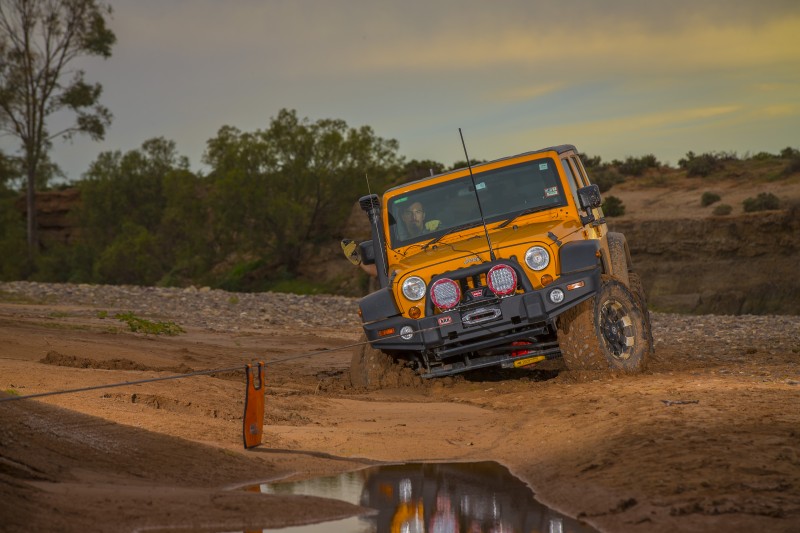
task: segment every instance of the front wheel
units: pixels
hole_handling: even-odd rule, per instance
[[[558,321],[558,339],[566,366],[571,370],[615,370],[633,373],[645,371],[651,347],[650,337],[643,313],[631,292],[619,281],[609,279],[604,282],[596,295],[562,314]]]

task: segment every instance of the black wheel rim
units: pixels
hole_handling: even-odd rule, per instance
[[[599,328],[608,353],[616,359],[623,360],[627,360],[632,354],[635,342],[634,327],[630,316],[625,307],[619,302],[615,300],[607,300],[601,305],[600,313]]]

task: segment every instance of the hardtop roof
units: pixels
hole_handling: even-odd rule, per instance
[[[486,165],[504,161],[510,159],[546,152],[554,151],[560,155],[567,152],[573,151],[577,153],[576,146],[569,144],[563,144],[508,156],[485,162],[472,166],[473,169]],[[384,194],[386,194],[402,187],[407,187],[407,186],[425,182],[441,176],[461,171],[469,167],[462,167],[462,168],[450,170],[439,174],[422,178],[397,185],[386,190]]]

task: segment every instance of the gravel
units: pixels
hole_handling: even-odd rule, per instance
[[[23,282],[0,282],[0,301],[35,304],[40,303],[65,306],[81,306],[85,309],[70,310],[69,314],[77,316],[95,316],[102,311],[112,315],[121,312],[132,312],[136,315],[164,321],[171,321],[183,326],[194,327],[218,331],[232,331],[272,327],[301,328],[315,327],[356,329],[361,323],[357,313],[357,299],[327,295],[300,295],[281,293],[236,293],[204,287],[173,288],[153,287]]]
[[[281,293],[236,293],[204,287],[177,288],[24,282],[0,282],[0,301],[35,304],[41,303],[83,307],[70,311],[70,315],[94,316],[103,311],[111,315],[122,311],[156,319],[172,321],[180,325],[219,331],[233,331],[284,327],[288,329],[313,327],[332,328],[356,334],[361,323],[357,313],[357,299],[330,295],[300,295]],[[654,339],[657,347],[682,348],[698,357],[722,350],[744,357],[757,352],[775,353],[779,352],[800,353],[800,316],[746,315],[683,315],[651,312]]]

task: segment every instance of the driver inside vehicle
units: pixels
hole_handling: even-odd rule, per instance
[[[434,231],[439,228],[441,221],[437,220],[426,221],[426,214],[423,205],[419,202],[413,202],[407,209],[402,212],[402,219],[409,238],[416,237],[420,235]]]

